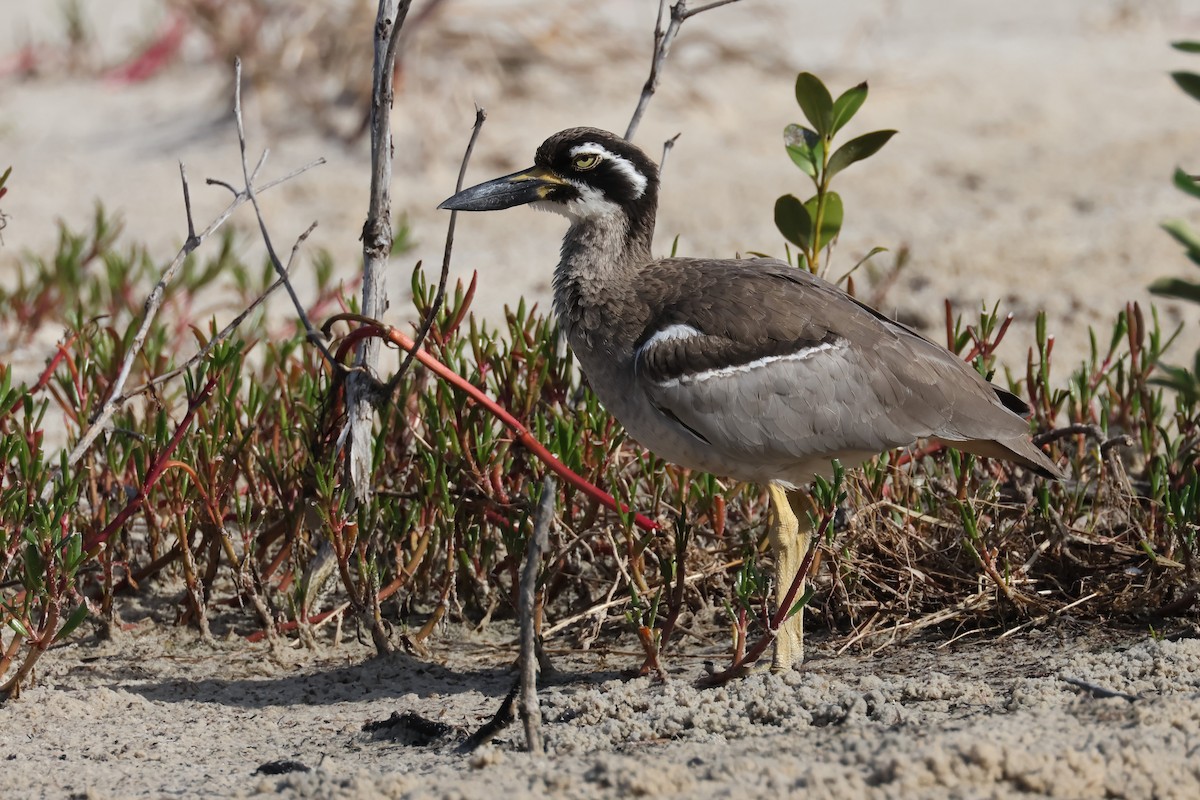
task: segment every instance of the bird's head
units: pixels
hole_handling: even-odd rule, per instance
[[[484,211],[504,209],[524,204],[565,215],[575,223],[622,214],[634,222],[653,219],[657,199],[658,171],[653,161],[637,147],[612,133],[593,128],[572,128],[553,134],[538,148],[533,167],[465,189],[440,204],[441,209],[464,211]]]

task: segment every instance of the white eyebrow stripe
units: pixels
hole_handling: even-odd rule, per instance
[[[677,378],[672,378],[660,384],[663,388],[670,388],[702,382],[710,379],[727,377],[738,374],[751,372],[777,362],[802,361],[823,352],[840,349],[845,345],[843,341],[825,342],[787,354],[767,356],[746,363],[712,369],[683,375]]]
[[[589,142],[573,147],[569,152],[572,157],[584,154],[591,154],[601,156],[609,161],[615,169],[623,174],[634,188],[634,197],[639,198],[644,194],[648,181],[646,177],[628,160],[595,143]]]

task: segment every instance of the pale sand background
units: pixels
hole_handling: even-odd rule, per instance
[[[941,302],[948,296],[967,312],[996,299],[1026,324],[1040,307],[1048,310],[1064,368],[1087,349],[1086,326],[1107,327],[1127,299],[1149,300],[1145,287],[1155,277],[1193,270],[1157,224],[1166,217],[1200,215],[1168,181],[1175,165],[1195,162],[1200,111],[1166,76],[1189,61],[1166,45],[1170,39],[1200,35],[1200,8],[1183,2],[866,2],[835,5],[797,0],[750,0],[691,19],[685,26],[636,140],[657,157],[665,138],[683,132],[667,166],[658,225],[660,253],[679,235],[681,254],[712,255],[784,250],[771,218],[776,196],[809,188],[782,151],[781,128],[801,118],[791,90],[798,69],[815,71],[837,90],[868,78],[872,93],[850,133],[891,126],[901,132],[878,156],[838,177],[849,215],[833,269],[839,275],[872,246],[911,246],[912,263],[887,305],[941,330]],[[527,165],[546,134],[581,123],[623,131],[646,76],[654,0],[540,3],[453,0],[413,44],[396,110],[395,210],[408,212],[419,247],[396,262],[390,290],[394,321],[408,320],[407,287],[412,263],[440,264],[446,214],[434,207],[450,193],[477,102],[490,112],[468,179],[476,182]],[[225,191],[199,185],[203,178],[240,176],[233,126],[225,116],[227,71],[206,61],[194,42],[185,63],[148,83],[126,87],[75,77],[0,83],[0,154],[15,167],[4,209],[12,216],[0,252],[0,280],[10,279],[17,253],[44,250],[55,240],[55,219],[85,224],[97,197],[124,215],[129,233],[166,261],[183,238],[177,159],[185,162],[193,179],[197,221],[206,220],[225,203]],[[312,245],[333,251],[345,277],[358,270],[358,235],[365,217],[368,161],[364,144],[348,149],[297,128],[285,109],[247,96],[251,148],[271,147],[267,178],[324,155],[329,164],[263,198],[275,239],[284,244],[317,219]],[[457,241],[453,274],[481,273],[477,310],[489,319],[521,295],[546,301],[563,221],[521,209],[463,218]],[[157,3],[111,0],[95,23],[110,51],[123,52],[153,30]],[[0,0],[1,48],[11,49],[28,37],[55,36],[53,5]],[[1194,312],[1164,304],[1164,320],[1190,322],[1189,344],[1200,343]],[[1029,327],[1010,334],[1005,357],[1023,364]]]
[[[1157,644],[1125,637],[1030,635],[997,644],[974,638],[941,650],[919,643],[895,647],[876,660],[819,643],[805,673],[709,692],[618,681],[613,670],[636,662],[631,654],[568,662],[575,673],[596,673],[593,688],[567,687],[548,692],[548,735],[558,757],[539,765],[516,753],[517,732],[471,766],[442,747],[421,748],[370,741],[360,724],[408,709],[471,729],[493,711],[510,678],[498,669],[512,653],[455,633],[431,664],[371,659],[351,645],[278,665],[243,644],[212,654],[169,626],[171,609],[159,607],[136,634],[114,643],[83,642],[48,654],[36,688],[0,711],[0,796],[213,796],[283,791],[297,797],[659,796],[783,796],[802,789],[813,797],[1200,796],[1200,652],[1193,641]],[[726,255],[745,250],[783,251],[770,217],[775,196],[808,188],[782,152],[780,129],[801,117],[791,95],[796,71],[814,70],[838,89],[869,78],[872,94],[852,130],[896,127],[902,132],[875,158],[838,179],[849,213],[834,272],[840,272],[873,245],[912,247],[913,263],[889,298],[890,309],[918,315],[938,333],[944,296],[964,307],[998,299],[1021,320],[1002,355],[1020,365],[1034,310],[1046,308],[1067,361],[1087,350],[1086,325],[1104,326],[1157,275],[1195,273],[1156,224],[1173,215],[1200,222],[1197,206],[1168,184],[1173,168],[1200,158],[1200,108],[1177,91],[1165,73],[1190,64],[1167,40],[1200,36],[1200,7],[1184,2],[819,2],[750,0],[687,22],[637,139],[655,155],[667,136],[683,133],[668,162],[657,249],[679,234],[683,254]],[[490,113],[469,177],[477,181],[524,166],[546,134],[579,123],[623,130],[646,75],[655,2],[453,1],[413,44],[396,110],[396,209],[409,213],[419,249],[397,261],[392,277],[393,321],[407,320],[406,289],[412,262],[439,263],[446,217],[433,207],[449,194],[477,101]],[[33,81],[0,80],[0,163],[13,163],[0,280],[13,281],[17,253],[48,251],[59,217],[81,227],[98,197],[125,216],[128,232],[165,262],[183,238],[176,160],[189,167],[198,222],[220,209],[226,197],[200,181],[240,175],[224,74],[192,40],[182,62],[150,82],[127,87],[53,73]],[[322,223],[311,242],[336,254],[344,277],[354,274],[366,201],[367,153],[307,133],[270,95],[246,97],[252,147],[271,146],[268,179],[321,155],[330,163],[263,198],[276,241],[288,242],[314,219]],[[480,272],[479,312],[492,317],[522,294],[546,301],[562,220],[518,210],[461,219],[454,273]],[[62,35],[53,3],[0,0],[0,54]],[[111,58],[155,28],[158,3],[106,0],[92,20]],[[1137,701],[1080,699],[1060,677],[1076,676],[1148,697]],[[250,779],[255,765],[292,757],[318,770],[307,777]],[[56,330],[32,348],[9,355],[27,375],[43,362]],[[1187,320],[1190,345],[1198,342],[1195,307],[1163,308],[1164,319]],[[684,679],[700,670],[684,658]]]

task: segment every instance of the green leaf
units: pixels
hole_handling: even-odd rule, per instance
[[[1180,72],[1172,72],[1171,76],[1182,90],[1194,99],[1200,100],[1200,74],[1189,72],[1178,71]]]
[[[827,192],[825,199],[825,206],[821,222],[821,230],[817,240],[816,250],[820,250],[827,246],[839,233],[843,223],[844,211],[842,200],[836,192]],[[815,220],[817,215],[818,196],[814,196],[803,205],[810,220]],[[809,228],[810,232],[815,223],[810,221]]]
[[[1183,40],[1170,43],[1172,47],[1183,52],[1194,53],[1200,53],[1200,41],[1194,41]]]
[[[784,142],[789,156],[796,165],[810,177],[815,179],[822,162],[822,150],[823,146],[820,138],[815,132],[805,127],[795,124],[791,124],[784,128]]]
[[[1196,198],[1200,198],[1200,178],[1191,175],[1181,168],[1177,168],[1173,178],[1175,186],[1184,192]]]
[[[33,543],[26,544],[24,556],[25,580],[27,588],[41,587],[45,571],[45,563],[42,558],[41,553],[37,545]]]
[[[1200,237],[1184,222],[1180,220],[1170,220],[1161,224],[1161,227],[1186,249],[1188,257],[1194,262],[1200,265]]]
[[[58,642],[72,633],[83,621],[87,617],[88,609],[87,604],[81,602],[71,613],[61,628],[54,637],[54,642]]]
[[[787,618],[789,619],[802,611],[810,602],[815,593],[814,588],[807,587],[804,593],[795,603],[788,612]]]
[[[874,256],[882,253],[889,252],[888,248],[880,246],[875,246],[855,264],[854,270],[862,265]]]
[[[856,162],[869,157],[880,150],[898,131],[892,130],[882,130],[868,133],[851,140],[834,152],[829,161],[827,172],[827,179]]]
[[[785,195],[777,199],[774,212],[776,225],[780,232],[787,240],[803,250],[807,250],[813,225],[812,218],[804,203],[793,195]]]
[[[1200,394],[1196,382],[1187,382],[1186,379],[1163,379],[1152,377],[1148,380],[1151,385],[1164,387],[1178,392],[1185,400],[1189,404],[1193,404],[1197,402],[1197,398]]]
[[[802,72],[797,77],[795,91],[797,101],[805,116],[818,134],[824,137],[832,134],[833,111],[833,100],[828,90],[817,76],[807,72]]]
[[[85,560],[85,556],[82,549],[82,536],[77,532],[71,535],[67,542],[65,563],[68,574],[73,575]]]
[[[874,256],[888,251],[888,249],[880,246],[875,246],[865,255],[850,269],[835,281],[835,285],[841,285],[869,260]]]
[[[1153,282],[1149,288],[1152,293],[1160,296],[1169,297],[1196,303],[1200,303],[1200,284],[1177,278],[1163,278]]]
[[[851,120],[865,101],[868,93],[868,85],[865,81],[843,93],[833,104],[831,135],[835,134],[846,124]]]
[[[1184,394],[1192,403],[1198,387],[1195,374],[1182,367],[1159,363],[1156,366],[1159,371],[1166,374],[1152,377],[1148,380],[1153,385],[1166,387]]]
[[[815,178],[817,173],[817,169],[812,158],[812,152],[805,147],[798,147],[787,145],[787,151],[792,161],[803,171],[810,177]]]
[[[805,146],[815,149],[820,142],[820,136],[813,130],[805,126],[795,123],[785,126],[784,137],[785,145],[800,147]]]
[[[26,639],[34,639],[33,635],[23,623],[15,618],[12,618],[7,621],[7,626]]]

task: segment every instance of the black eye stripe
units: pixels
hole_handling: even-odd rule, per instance
[[[566,203],[576,199],[580,197],[580,192],[576,187],[569,184],[551,186],[543,199],[547,201]]]
[[[608,201],[625,206],[638,202],[653,191],[657,184],[656,165],[639,152],[631,151],[623,141],[617,140],[592,144],[600,134],[588,129],[575,137],[547,141],[539,151],[536,160],[583,190],[590,189]],[[562,202],[572,199],[576,192],[552,194],[546,198]]]

